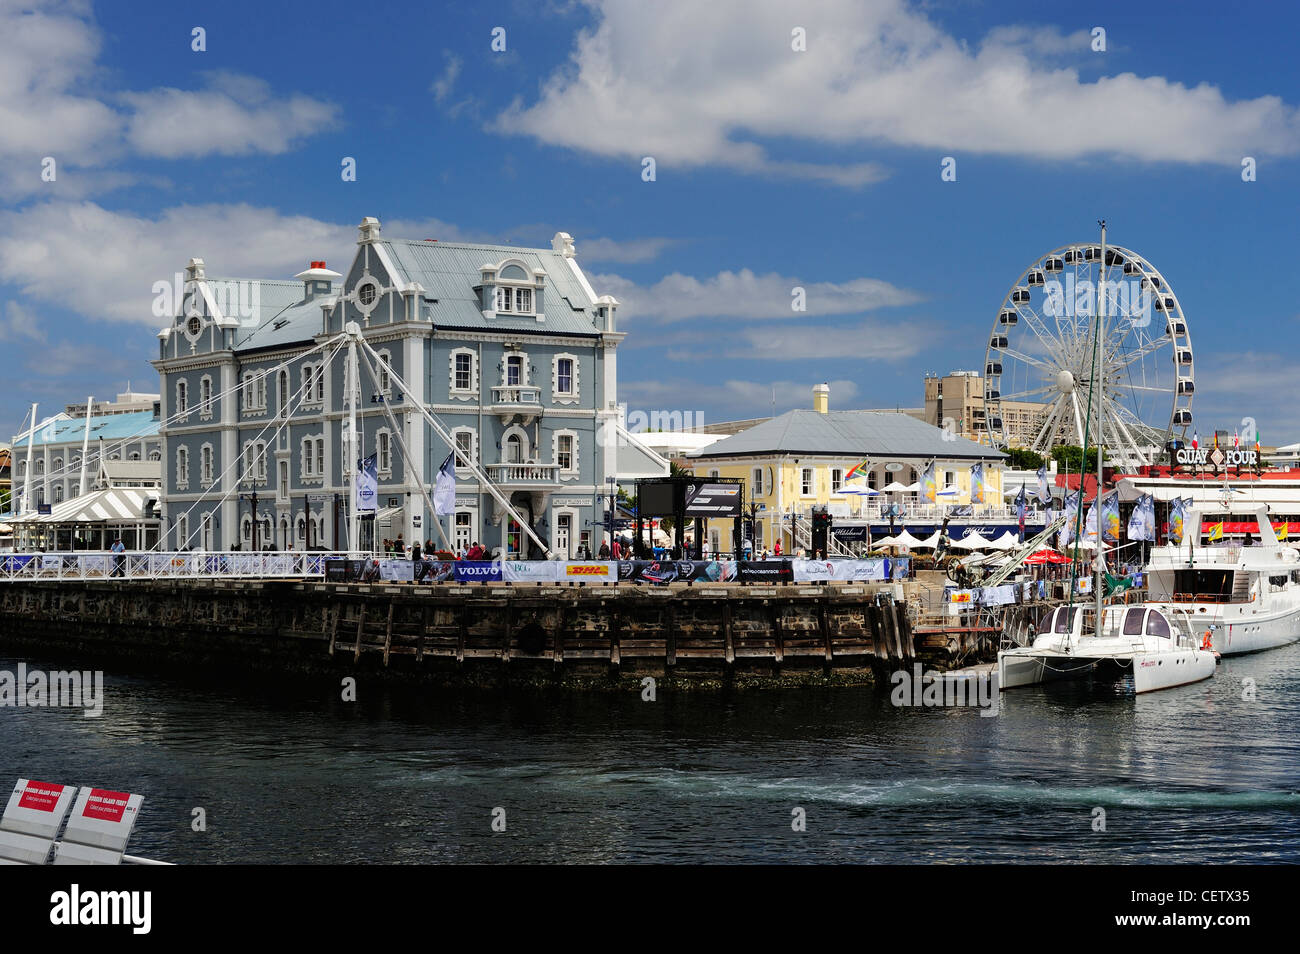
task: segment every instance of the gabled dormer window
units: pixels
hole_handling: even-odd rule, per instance
[[[530,270],[520,261],[509,261],[498,267],[487,264],[481,268],[483,284],[491,294],[484,299],[492,304],[492,312],[499,315],[522,316],[544,320],[541,310],[545,277],[545,272],[540,269]]]

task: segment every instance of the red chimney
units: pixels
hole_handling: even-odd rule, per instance
[[[326,268],[326,261],[310,261],[310,268],[315,269],[322,269]]]

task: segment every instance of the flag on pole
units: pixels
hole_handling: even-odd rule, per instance
[[[1084,538],[1096,541],[1098,529],[1098,510],[1099,498],[1095,496],[1086,513],[1084,527]]]
[[[984,479],[984,466],[982,462],[971,465],[970,472],[970,493],[972,503],[984,504],[985,500]]]
[[[1210,542],[1214,542],[1222,540],[1224,527],[1223,521],[1220,521],[1210,526],[1207,538]]]
[[[937,488],[935,476],[935,462],[932,460],[923,472],[921,484],[922,496],[934,504],[937,498]]]
[[[1065,521],[1059,533],[1057,549],[1062,550],[1072,542],[1074,531],[1074,525],[1078,514],[1081,491],[1065,496],[1064,508]]]
[[[1047,465],[1045,462],[1038,470],[1037,475],[1038,487],[1037,492],[1038,500],[1043,506],[1047,506],[1050,502],[1050,494],[1047,477]]]
[[[1155,534],[1154,497],[1150,494],[1143,494],[1137,500],[1129,520],[1127,528],[1127,535],[1130,541],[1155,541]]]
[[[357,462],[358,471],[354,489],[354,507],[357,512],[376,512],[378,482],[377,477],[377,455],[373,454]]]
[[[1100,522],[1103,541],[1109,543],[1119,543],[1120,519],[1119,510],[1118,489],[1102,496],[1101,503]]]
[[[869,461],[865,459],[853,466],[845,475],[843,479],[845,481],[851,480],[856,476],[865,472],[869,466]]]
[[[1289,522],[1285,520],[1279,526],[1275,528],[1276,536],[1279,542],[1287,541],[1289,536]]]
[[[1020,542],[1024,542],[1024,538],[1027,504],[1027,500],[1026,487],[1022,485],[1015,501],[1018,519],[1018,526]]]
[[[455,508],[455,496],[456,492],[455,477],[453,462],[454,453],[448,456],[441,466],[436,477],[433,500],[436,515],[441,516],[451,514]]]

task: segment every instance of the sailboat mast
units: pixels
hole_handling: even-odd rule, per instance
[[[1104,311],[1102,301],[1106,286],[1106,220],[1099,220],[1101,235],[1098,280],[1095,297],[1096,307],[1096,345],[1094,350],[1093,389],[1097,396],[1097,438],[1095,444],[1097,451],[1096,496],[1094,505],[1097,516],[1097,552],[1094,581],[1096,613],[1095,623],[1099,636],[1102,632],[1103,588],[1105,568],[1105,554],[1102,505],[1103,501],[1104,383],[1102,375],[1105,357]]]

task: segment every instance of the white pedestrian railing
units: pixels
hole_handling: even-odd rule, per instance
[[[125,579],[132,580],[238,578],[270,578],[275,579],[324,578],[326,559],[343,558],[348,555],[325,552],[121,552],[74,552],[0,554],[0,581]]]

